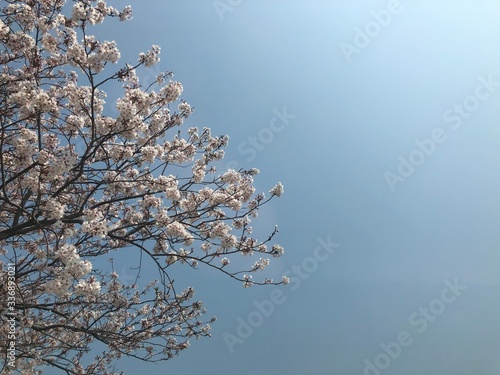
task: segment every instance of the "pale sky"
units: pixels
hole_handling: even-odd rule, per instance
[[[277,278],[289,270],[294,282],[287,286],[243,288],[240,284],[209,270],[182,270],[175,281],[193,286],[211,315],[219,317],[213,325],[213,338],[193,341],[189,349],[173,360],[152,366],[126,360],[118,366],[131,374],[208,375],[398,375],[498,375],[500,366],[500,234],[500,50],[498,46],[500,7],[498,1],[411,1],[231,0],[211,1],[133,0],[134,20],[124,23],[107,21],[101,36],[116,40],[124,61],[136,61],[138,53],[157,43],[162,49],[162,62],[148,73],[146,80],[163,70],[170,70],[184,86],[183,98],[196,108],[186,126],[211,127],[214,134],[230,135],[225,167],[260,168],[255,187],[266,192],[279,180],[285,185],[285,194],[262,211],[253,228],[263,237],[278,224],[280,231],[275,240],[285,247],[285,256],[275,261],[266,275]]]

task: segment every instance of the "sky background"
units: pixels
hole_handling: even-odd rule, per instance
[[[209,270],[186,270],[175,280],[195,287],[197,298],[203,300],[209,316],[217,315],[212,338],[192,341],[190,348],[174,359],[154,366],[126,360],[118,366],[131,374],[213,375],[361,375],[397,374],[500,375],[500,214],[500,85],[479,88],[480,99],[473,99],[482,81],[500,82],[500,54],[498,46],[500,7],[499,1],[411,1],[231,0],[211,1],[133,0],[134,20],[123,23],[108,21],[99,30],[104,38],[117,40],[124,61],[136,62],[137,54],[155,44],[162,46],[161,63],[143,73],[143,84],[162,71],[172,71],[184,87],[183,98],[196,108],[186,126],[210,127],[213,133],[231,136],[223,167],[260,168],[261,174],[255,178],[257,190],[266,192],[279,180],[285,185],[285,194],[264,208],[253,226],[263,239],[278,223],[280,231],[275,240],[285,247],[285,255],[274,262],[267,275],[277,278],[295,266],[310,265],[298,285],[243,288],[240,284]],[[400,182],[391,189],[384,174],[397,173],[402,159],[418,154],[416,140],[430,139],[435,131],[441,131],[441,142]],[[226,343],[229,334],[236,338],[240,323],[258,315],[257,304],[279,294],[281,302],[247,336],[231,346]],[[319,238],[340,244],[327,259],[311,264]],[[457,130],[443,116],[464,101],[475,109],[465,113]],[[341,46],[356,46],[357,28],[371,32],[368,45],[347,58]],[[382,348],[406,332],[411,343],[389,358]],[[433,311],[424,330],[420,309],[431,307]],[[383,27],[372,24],[390,9],[394,11]],[[274,117],[285,109],[290,116],[287,124]],[[455,296],[454,302],[443,303],[442,290]],[[464,287],[454,295],[447,284],[455,282]],[[260,151],[249,145],[249,137],[260,139]],[[282,131],[270,131],[273,121]]]

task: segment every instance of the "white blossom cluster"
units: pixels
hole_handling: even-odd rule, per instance
[[[280,197],[283,193],[284,192],[284,188],[280,181],[278,184],[269,191],[272,195],[277,195],[275,196]]]
[[[50,198],[51,199],[48,199],[45,205],[45,209],[48,218],[59,219],[60,219],[64,216],[65,206],[65,205],[61,203],[54,199]]]
[[[80,279],[88,274],[92,269],[92,264],[87,260],[82,260],[76,250],[76,246],[65,244],[62,247],[54,252],[54,258],[60,260],[62,267],[58,267],[55,271],[56,277],[45,283],[44,288],[47,293],[56,295],[58,297],[65,297],[71,293],[70,289],[73,285],[74,280]],[[74,292],[88,297],[99,293],[101,285],[92,278],[85,280],[80,280],[77,285],[74,286]]]
[[[263,270],[270,264],[270,260],[268,259],[266,259],[260,258],[259,261],[255,262],[254,266],[253,266],[252,270]]]

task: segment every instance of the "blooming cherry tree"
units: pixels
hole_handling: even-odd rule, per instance
[[[40,374],[45,369],[70,374],[114,374],[115,362],[125,355],[147,361],[167,360],[189,346],[188,338],[210,336],[210,324],[216,318],[205,318],[202,303],[194,299],[194,288],[174,285],[171,274],[178,267],[208,267],[242,283],[244,287],[260,284],[280,284],[288,280],[258,279],[255,275],[284,253],[283,247],[272,242],[276,229],[264,241],[253,237],[251,223],[258,215],[260,207],[284,192],[280,182],[269,191],[269,197],[255,193],[253,178],[260,172],[256,169],[217,172],[216,165],[223,158],[228,136],[213,136],[209,128],[183,127],[193,108],[180,98],[184,87],[168,72],[160,74],[153,84],[143,87],[139,78],[140,69],[159,63],[160,46],[153,46],[133,64],[119,65],[120,52],[114,41],[102,40],[92,34],[94,25],[113,17],[121,21],[132,18],[132,8],[116,9],[101,0],[24,0],[5,0],[0,11],[0,229],[0,269],[14,269],[15,289],[7,291],[7,272],[3,272],[0,281],[0,345],[2,352],[0,373]],[[131,252],[140,253],[141,263],[135,267],[154,267],[158,276],[143,286],[138,282],[126,284],[114,270],[112,257],[126,258]],[[124,89],[116,103],[115,116],[107,103],[105,88],[115,83]],[[4,356],[11,344],[7,337],[13,331],[9,322],[15,322],[15,364]],[[242,255],[250,257],[255,254],[257,260],[250,260],[247,267],[235,267],[231,260]]]

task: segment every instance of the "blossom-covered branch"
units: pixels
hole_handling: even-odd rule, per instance
[[[266,268],[273,257],[279,257],[285,252],[282,246],[272,243],[277,228],[264,241],[253,237],[251,223],[263,205],[284,192],[280,182],[269,191],[269,197],[255,193],[253,178],[260,172],[256,169],[217,172],[215,165],[223,158],[228,136],[213,136],[210,129],[182,126],[194,109],[181,98],[183,87],[170,72],[160,74],[152,85],[142,87],[138,70],[159,63],[160,46],[139,54],[136,63],[119,66],[120,52],[114,41],[102,40],[92,34],[93,26],[112,16],[122,21],[132,18],[131,7],[119,10],[100,0],[51,1],[43,0],[21,1],[7,0],[0,11],[0,141],[0,266],[15,265],[15,289],[16,360],[15,367],[3,357],[1,373],[41,373],[45,365],[68,374],[114,374],[114,363],[124,355],[147,361],[165,361],[188,347],[190,337],[209,336],[211,319],[205,319],[202,303],[193,299],[194,291],[190,286],[177,291],[170,271],[177,267],[209,267],[239,281],[246,287],[256,284],[279,284],[287,280],[253,279],[251,275]],[[131,248],[140,252],[141,260],[137,273],[146,264],[157,269],[157,278],[144,285],[125,285],[114,270],[112,257],[129,255]],[[8,348],[7,300],[2,298],[0,306],[0,346],[4,354]],[[104,89],[115,82],[124,91],[116,103],[115,116],[111,116]],[[259,256],[244,269],[234,267],[230,260],[237,256]],[[7,296],[6,281],[0,280],[1,296]],[[106,349],[100,353],[94,350],[93,343],[101,343]],[[107,271],[103,259],[109,259]]]

